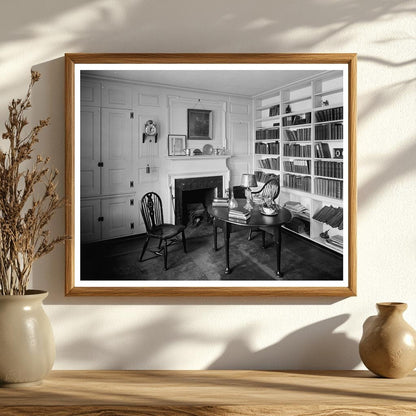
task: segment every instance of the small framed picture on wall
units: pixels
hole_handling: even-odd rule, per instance
[[[172,134],[168,135],[168,155],[171,156],[182,156],[185,154],[186,142],[186,136],[184,135],[179,135]]]

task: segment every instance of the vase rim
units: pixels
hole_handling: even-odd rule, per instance
[[[14,298],[15,299],[27,299],[28,297],[33,298],[45,299],[48,295],[48,291],[43,290],[29,289],[27,289],[24,295],[0,295],[0,299],[5,298],[10,299]]]
[[[390,309],[406,310],[408,305],[406,303],[402,302],[379,302],[378,304],[377,302],[377,307],[385,309],[389,308]]]

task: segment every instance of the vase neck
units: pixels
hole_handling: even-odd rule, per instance
[[[380,315],[385,315],[400,314],[400,315],[407,309],[407,305],[406,303],[396,302],[385,302],[381,303],[377,303],[377,308],[379,312]]]

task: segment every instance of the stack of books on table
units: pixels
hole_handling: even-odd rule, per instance
[[[244,221],[249,221],[247,220],[251,217],[251,213],[250,211],[243,208],[235,208],[229,210],[229,218],[232,219]]]
[[[214,198],[212,203],[212,207],[228,207],[229,202],[227,198],[217,197],[215,198]]]

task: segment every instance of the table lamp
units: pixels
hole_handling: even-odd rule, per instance
[[[251,203],[251,187],[256,187],[257,183],[256,178],[254,174],[243,174],[242,177],[241,182],[241,186],[247,189],[245,191],[246,201],[246,205],[243,207],[248,210],[254,209]]]

